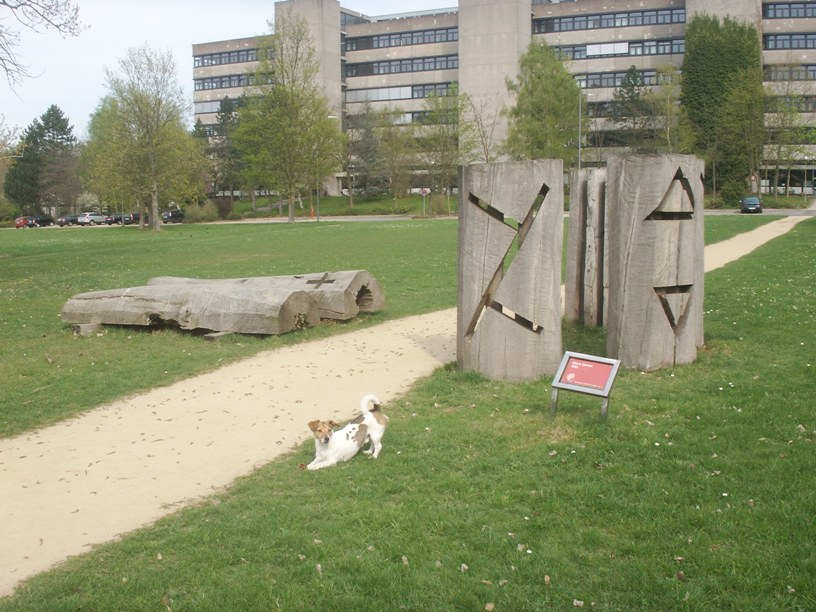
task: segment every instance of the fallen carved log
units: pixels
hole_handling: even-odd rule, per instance
[[[284,277],[261,277],[211,280],[173,277],[159,277],[151,279],[146,286],[77,294],[65,303],[61,314],[63,322],[72,324],[159,325],[174,325],[187,330],[199,329],[220,332],[276,335],[319,324],[319,318],[352,319],[358,312],[375,312],[384,308],[384,297],[379,283],[366,271],[340,271]]]
[[[316,326],[320,321],[316,302],[308,293],[301,291],[284,294],[267,289],[248,287],[239,288],[215,284],[206,288],[191,284],[166,284],[84,293],[73,296],[64,306],[61,315],[63,322],[74,324],[96,323],[139,326],[162,325],[175,325],[186,330],[198,329],[253,334],[276,335],[303,328]]]
[[[317,302],[320,318],[346,320],[353,318],[360,312],[376,312],[383,309],[385,302],[383,292],[377,280],[364,270],[316,273],[292,276],[255,277],[230,279],[198,279],[179,277],[156,277],[147,281],[149,286],[161,285],[190,284],[215,286],[248,287],[273,291],[283,294],[299,291],[305,291]]]

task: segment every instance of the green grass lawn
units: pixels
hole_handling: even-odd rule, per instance
[[[607,423],[599,421],[599,399],[561,392],[558,417],[549,418],[549,380],[508,385],[443,367],[386,408],[391,420],[378,461],[360,458],[314,474],[296,469],[314,454],[310,443],[240,480],[227,491],[27,582],[13,599],[0,600],[0,610],[212,609],[475,610],[576,609],[685,609],[816,609],[816,487],[816,422],[813,411],[816,359],[816,222],[810,220],[743,259],[706,275],[705,346],[695,364],[651,373],[622,370],[613,391]],[[132,376],[162,359],[148,386],[185,376],[286,340],[235,339],[219,347],[183,333],[108,332],[99,337],[74,339],[54,315],[66,293],[138,282],[157,274],[202,274],[207,265],[218,268],[209,277],[364,267],[382,280],[389,298],[388,312],[350,325],[306,332],[307,337],[455,304],[455,222],[336,224],[344,239],[335,242],[313,225],[271,226],[235,233],[224,227],[180,227],[154,235],[107,239],[105,229],[75,233],[82,246],[66,247],[74,235],[43,231],[0,240],[4,269],[0,328],[3,369],[10,358],[76,370],[91,379],[92,394],[103,396],[94,369],[121,359]],[[32,389],[51,384],[27,405],[32,412],[50,393],[70,395],[70,377],[22,379],[22,369],[2,374]],[[564,349],[596,352],[604,346],[602,331],[567,326]],[[707,231],[725,235],[762,222],[756,217],[707,217]],[[19,410],[4,398],[4,421],[17,422]],[[25,280],[34,263],[49,271],[37,280]],[[76,258],[95,262],[84,268],[68,264]]]
[[[0,398],[0,438],[13,435],[53,422],[128,394],[165,385],[269,348],[351,330],[380,321],[455,306],[456,294],[456,221],[450,220],[362,223],[341,223],[328,220],[318,223],[276,224],[221,224],[165,226],[159,234],[128,227],[69,228],[1,231],[0,238],[0,380],[7,382]],[[170,275],[213,278],[292,274],[365,268],[379,280],[387,296],[386,311],[343,324],[327,323],[302,333],[266,338],[231,336],[212,344],[188,333],[107,327],[102,334],[89,338],[75,337],[58,317],[63,304],[75,293],[140,285],[153,276]],[[710,217],[706,223],[707,241],[717,241],[773,219],[770,215],[742,217]]]

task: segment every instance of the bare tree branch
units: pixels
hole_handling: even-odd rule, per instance
[[[70,0],[0,0],[0,68],[5,73],[7,82],[12,90],[26,78],[30,77],[27,66],[21,63],[17,52],[20,44],[20,29],[25,28],[38,33],[50,30],[56,31],[63,36],[77,36],[82,28],[79,18],[79,9],[77,4]],[[14,22],[21,27],[15,27]]]

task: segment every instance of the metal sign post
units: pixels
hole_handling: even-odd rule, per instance
[[[554,418],[557,412],[558,390],[563,389],[585,394],[597,396],[602,398],[601,409],[601,415],[604,420],[607,416],[609,395],[620,364],[618,360],[567,351],[564,355],[552,383],[551,414]]]

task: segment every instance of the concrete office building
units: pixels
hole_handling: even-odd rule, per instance
[[[630,66],[636,66],[647,85],[656,84],[658,66],[669,64],[682,67],[687,21],[698,13],[731,18],[755,24],[761,36],[766,85],[780,92],[791,90],[801,96],[805,120],[816,125],[816,2],[765,0],[488,0],[460,0],[458,8],[370,17],[341,6],[337,0],[287,0],[273,3],[276,16],[290,10],[308,21],[321,63],[321,81],[327,96],[338,115],[351,116],[366,103],[403,109],[405,122],[419,120],[428,94],[449,92],[454,85],[477,101],[490,101],[496,108],[513,103],[505,88],[505,79],[517,76],[519,58],[531,40],[541,39],[561,53],[585,94],[596,131],[611,128],[604,116],[609,102]],[[239,97],[249,84],[249,73],[257,63],[257,39],[249,38],[193,45],[195,116],[210,130],[215,123],[220,99]],[[816,145],[801,151],[797,179],[800,186],[806,175],[811,176],[816,158]],[[500,142],[506,134],[506,126],[500,122],[495,138]],[[585,159],[591,161],[594,155],[588,151]]]

